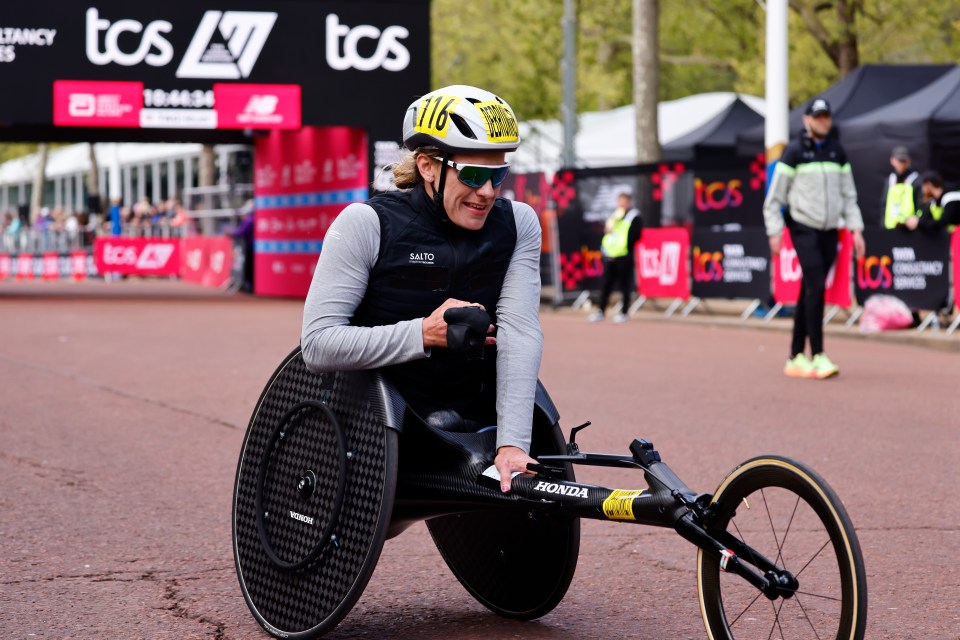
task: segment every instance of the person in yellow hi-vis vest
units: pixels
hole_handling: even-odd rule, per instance
[[[909,228],[907,221],[914,216],[917,210],[922,205],[919,171],[912,170],[909,150],[904,146],[893,147],[891,154],[890,163],[894,171],[890,173],[885,184],[881,200],[883,208],[882,214],[883,228],[892,229],[905,227]]]
[[[598,307],[588,318],[593,323],[604,319],[606,309],[614,286],[618,285],[622,298],[620,311],[613,317],[613,321],[618,323],[626,321],[633,288],[634,274],[633,249],[640,236],[642,229],[642,221],[638,209],[631,206],[631,195],[627,192],[621,192],[617,199],[618,206],[606,221],[604,235],[601,242],[603,259],[603,277],[601,295]]]

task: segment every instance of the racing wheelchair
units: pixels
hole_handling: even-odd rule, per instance
[[[299,347],[285,357],[259,397],[244,439],[235,480],[232,525],[235,566],[243,595],[255,619],[270,634],[279,638],[314,639],[334,628],[357,602],[375,569],[385,540],[423,520],[448,567],[471,595],[496,614],[515,619],[533,619],[547,614],[562,600],[573,577],[579,553],[580,517],[671,528],[697,548],[696,568],[699,603],[708,639],[756,638],[861,640],[867,619],[867,586],[862,556],[853,525],[836,494],[813,470],[786,457],[755,457],[734,468],[713,494],[695,493],[677,477],[648,440],[635,439],[623,455],[580,452],[575,435],[590,423],[571,428],[569,442],[562,436],[557,410],[543,386],[537,383],[531,453],[535,475],[516,475],[509,494],[502,494],[494,466],[495,430],[474,431],[449,420],[424,420],[407,409],[404,399],[379,372],[348,371],[315,375],[306,370]],[[642,470],[646,488],[624,490],[576,482],[575,464]],[[538,576],[536,581],[516,581],[517,574]]]

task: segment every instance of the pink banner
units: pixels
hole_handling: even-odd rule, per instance
[[[101,274],[112,273],[146,276],[178,276],[180,269],[180,241],[173,239],[157,239],[113,237],[109,238],[99,237],[94,242],[94,258],[97,272]]]
[[[59,279],[60,275],[59,254],[55,252],[47,252],[42,255],[42,280],[55,280]]]
[[[678,227],[670,228],[652,228],[644,230],[636,248],[635,254],[638,289],[640,294],[649,298],[690,298],[690,289],[688,265],[690,246],[690,236],[686,229]]]
[[[186,281],[210,287],[223,287],[229,282],[233,261],[233,247],[231,239],[227,237],[190,236],[183,239],[181,247],[181,276]]]
[[[295,132],[274,131],[255,141],[255,248],[254,252],[255,294],[305,297],[328,226],[348,203],[366,200],[368,177],[366,133],[361,129],[342,127],[305,127]]]
[[[219,128],[249,129],[299,129],[301,125],[301,87],[296,85],[234,84],[214,84],[213,87]]]
[[[776,302],[793,306],[798,301],[802,276],[802,272],[788,228],[784,230],[780,256],[773,259],[773,295]],[[847,308],[852,304],[851,284],[853,243],[850,232],[842,228],[839,233],[837,258],[827,277],[825,303]]]
[[[70,253],[70,267],[71,275],[74,280],[84,280],[87,276],[87,266],[88,252],[84,250],[80,250]]]
[[[138,82],[87,81],[57,80],[54,83],[54,124],[59,126],[126,127],[140,127],[140,113],[143,107],[143,84]]]
[[[30,253],[20,253],[17,260],[16,277],[17,280],[34,280],[33,261],[33,255]]]

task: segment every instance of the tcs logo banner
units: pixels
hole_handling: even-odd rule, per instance
[[[180,270],[180,240],[171,240],[115,237],[117,238],[96,238],[94,246],[94,260],[98,274],[115,273],[135,275],[176,276]]]
[[[885,255],[880,256],[868,256],[858,260],[857,269],[857,280],[858,286],[862,289],[870,289],[874,290],[887,289],[891,288],[893,281],[893,275],[891,269],[893,262],[892,257]]]
[[[702,251],[700,247],[693,247],[693,277],[696,282],[723,282],[723,265],[724,253],[721,251]]]
[[[706,183],[697,177],[695,181],[695,205],[699,211],[719,210],[739,207],[743,204],[744,198],[741,190],[742,180],[734,179],[727,181],[718,181]]]
[[[644,230],[635,253],[637,263],[638,285],[639,293],[649,298],[688,298],[690,294],[689,272],[687,262],[690,246],[689,232],[682,228],[651,228]]]
[[[176,78],[231,80],[249,78],[278,19],[278,13],[269,11],[227,11],[207,10],[198,24],[176,70]],[[175,59],[175,49],[169,38],[176,28],[171,21],[160,19],[145,23],[131,18],[110,19],[103,17],[95,6],[86,10],[85,51],[87,59],[95,65],[110,65],[132,66],[143,64],[163,68]],[[408,29],[398,25],[389,26],[382,30],[369,24],[351,26],[342,23],[338,15],[331,13],[326,16],[325,25],[326,46],[325,57],[330,68],[339,71],[351,69],[370,71],[381,68],[388,71],[402,71],[410,64],[410,52],[400,41],[410,36]],[[375,42],[374,53],[365,57],[360,51],[369,49],[364,40]]]

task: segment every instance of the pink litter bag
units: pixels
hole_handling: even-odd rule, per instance
[[[859,328],[861,333],[868,334],[883,331],[902,329],[910,326],[913,320],[912,313],[905,303],[893,296],[881,294],[876,294],[867,299],[860,320]]]

